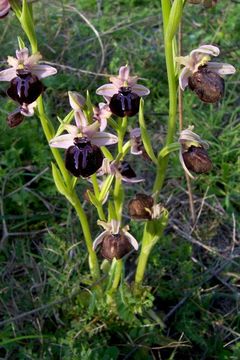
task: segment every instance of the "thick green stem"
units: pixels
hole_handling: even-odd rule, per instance
[[[78,215],[82,228],[86,244],[89,254],[89,263],[91,274],[95,280],[99,278],[100,274],[99,266],[96,254],[93,250],[92,245],[92,241],[91,234],[87,218],[75,191],[72,188],[71,178],[68,172],[65,167],[64,162],[58,150],[54,148],[51,148],[52,153],[59,168],[64,179],[69,194],[68,199],[71,203],[75,209]],[[29,40],[33,53],[36,53],[38,51],[38,47],[34,27],[32,16],[28,9],[26,0],[24,0],[23,5],[23,9],[24,19],[18,18]],[[45,114],[42,96],[40,96],[37,101],[38,109],[38,115],[46,138],[48,142],[53,138],[55,132],[51,121],[47,118]]]
[[[120,258],[119,260],[117,260],[116,268],[115,271],[114,278],[111,289],[110,288],[110,293],[114,292],[118,287],[119,283],[121,279],[122,272],[123,266],[123,262]]]
[[[177,85],[176,81],[174,65],[173,48],[173,38],[167,38],[166,30],[170,13],[171,8],[171,4],[169,0],[161,0],[162,6],[163,23],[164,31],[165,56],[166,62],[168,83],[169,93],[169,110],[168,127],[166,141],[166,146],[173,142],[176,126],[177,100]],[[169,155],[164,156],[166,157],[160,159],[158,163],[157,169],[157,173],[153,189],[153,193],[159,193],[163,185],[166,174],[167,167],[168,163]]]
[[[75,209],[78,215],[82,228],[83,233],[85,240],[85,241],[89,255],[89,264],[91,273],[94,279],[98,279],[100,275],[99,265],[95,251],[93,250],[92,243],[92,239],[88,221],[87,217],[82,207],[78,197],[75,191],[74,190],[71,196],[71,203],[72,205]]]

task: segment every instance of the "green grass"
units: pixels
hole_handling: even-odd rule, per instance
[[[240,356],[239,333],[239,240],[237,222],[239,216],[240,184],[239,171],[239,114],[240,110],[239,91],[240,71],[226,79],[226,95],[219,105],[204,105],[189,91],[184,92],[184,126],[195,125],[195,131],[210,143],[209,153],[213,162],[213,171],[208,175],[201,175],[192,183],[196,212],[199,217],[196,227],[192,232],[185,178],[176,154],[171,155],[166,181],[161,200],[170,212],[170,221],[163,239],[155,247],[148,266],[144,287],[137,293],[129,292],[135,268],[135,254],[126,260],[126,279],[115,296],[115,303],[95,300],[89,278],[86,250],[78,221],[71,207],[56,191],[49,168],[52,158],[37,118],[28,118],[16,129],[8,129],[5,118],[14,107],[5,94],[7,84],[1,83],[0,116],[0,143],[1,223],[4,231],[0,249],[1,282],[0,289],[0,359],[41,359],[106,360],[129,359],[198,360],[209,359],[238,360]],[[69,1],[44,1],[34,4],[40,50],[45,59],[58,65],[59,75],[46,80],[47,89],[44,95],[47,111],[57,128],[58,123],[56,115],[63,117],[70,110],[67,91],[74,90],[85,94],[89,88],[94,103],[100,101],[94,90],[108,79],[103,74],[116,73],[120,66],[129,63],[133,71],[143,78],[142,83],[152,90],[145,102],[146,122],[156,150],[162,146],[166,129],[168,98],[160,6],[160,1],[133,1],[72,1],[71,5],[79,10],[98,31],[104,48],[102,53],[98,38],[81,16],[68,7]],[[214,43],[221,48],[221,61],[239,66],[240,5],[233,1],[221,2],[210,10],[188,5],[185,9],[183,23],[183,54],[203,43]],[[12,14],[1,21],[1,64],[8,55],[13,55],[17,44],[17,35],[22,35],[16,20]],[[129,157],[138,174],[146,177],[146,183],[133,188],[127,187],[126,202],[138,191],[150,191],[153,179],[152,165],[137,158]],[[100,231],[96,225],[97,215],[93,208],[84,203],[94,237]],[[131,230],[138,239],[142,232],[142,223],[131,222]],[[87,183],[82,180],[76,186],[82,203]],[[129,121],[129,129],[137,126],[137,116]],[[106,283],[104,273],[101,282]]]

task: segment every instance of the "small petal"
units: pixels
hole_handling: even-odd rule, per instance
[[[74,91],[70,91],[68,92],[69,100],[70,104],[73,110],[77,110],[81,109],[81,108],[85,103],[85,98],[80,94]]]
[[[14,58],[16,57],[8,56],[7,61],[9,65],[15,68],[19,67],[18,66],[18,59]]]
[[[131,130],[130,133],[130,138],[140,137],[141,135],[141,129],[139,128],[135,128]]]
[[[79,133],[79,128],[77,126],[69,124],[65,124],[64,127],[65,130],[74,137],[76,137]]]
[[[191,51],[190,53],[190,57],[196,56],[194,55],[199,53],[204,54],[208,54],[212,56],[218,56],[220,53],[220,51],[218,47],[211,45],[203,45],[198,48]]]
[[[187,67],[185,67],[181,72],[179,78],[179,84],[180,88],[184,91],[185,89],[188,85],[188,79],[191,74],[191,73]]]
[[[101,132],[94,134],[91,138],[91,142],[95,145],[101,147],[99,146],[103,146],[115,144],[118,142],[118,137],[112,134],[105,132]]]
[[[131,89],[134,94],[135,92],[138,96],[142,97],[140,96],[145,96],[149,94],[150,92],[150,90],[144,86],[139,84],[134,84],[136,85],[133,85]]]
[[[40,79],[45,78],[49,76],[54,75],[57,73],[57,69],[51,66],[47,65],[33,65],[31,68],[31,73],[37,76],[39,80]]]
[[[229,64],[223,63],[212,62],[208,62],[207,67],[210,70],[216,73],[221,76],[223,75],[227,75],[234,74],[236,71],[235,67]]]
[[[83,127],[81,131],[82,131],[83,135],[89,138],[91,138],[95,136],[96,134],[97,136],[97,132],[99,129],[100,125],[98,121],[96,121],[90,125]]]
[[[113,84],[107,84],[103,85],[96,90],[96,93],[99,95],[103,95],[105,97],[106,95],[107,99],[109,97],[111,98],[114,94],[118,93],[118,87],[117,87]]]
[[[70,134],[65,134],[56,137],[52,139],[51,139],[49,143],[51,147],[62,148],[68,149],[70,146],[74,145],[73,139],[75,138]]]
[[[10,68],[5,70],[0,71],[0,81],[10,81],[14,78],[16,77],[16,69],[14,68]]]
[[[20,110],[21,114],[27,117],[30,117],[34,115],[34,109],[37,105],[37,103],[35,100],[34,102],[30,104],[25,104],[24,102],[20,108]]]
[[[137,241],[129,232],[124,230],[124,229],[121,230],[125,233],[124,234],[128,239],[130,243],[136,251],[138,250],[139,246],[139,245]]]
[[[105,236],[106,235],[110,232],[106,230],[104,231],[94,240],[93,245],[93,250],[96,250],[97,246],[103,241],[103,239]]]
[[[39,63],[38,62],[42,59],[42,55],[38,52],[31,55],[31,56],[26,59],[25,58],[24,65],[25,65],[30,68],[31,68],[35,65]]]

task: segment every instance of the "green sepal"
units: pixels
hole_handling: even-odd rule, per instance
[[[109,126],[114,130],[117,132],[119,131],[119,126],[115,120],[110,117],[107,121]]]
[[[21,50],[25,48],[26,47],[24,42],[20,36],[17,37],[18,41],[19,49]]]
[[[29,7],[27,3],[27,0],[23,0],[22,3],[22,10],[20,18],[19,18],[21,25],[29,40],[32,48],[32,53],[36,53],[38,51],[36,35],[32,17]]]
[[[165,35],[166,39],[171,40],[172,40],[175,35],[177,31],[181,20],[183,7],[183,0],[174,0],[173,4],[172,5],[168,22]]]
[[[53,162],[51,163],[52,167],[52,173],[55,184],[58,191],[67,198],[69,199],[69,193],[67,188],[64,182],[64,180],[59,170],[56,165]]]
[[[180,148],[180,144],[177,142],[164,146],[159,152],[158,155],[158,161],[159,161],[163,158],[168,155],[172,152],[178,151]]]
[[[64,130],[65,130],[64,125],[69,124],[72,120],[74,116],[74,110],[71,110],[65,117],[62,121],[61,118],[58,117],[58,121],[60,122],[60,125],[55,135],[56,136],[57,136],[61,135]]]
[[[122,149],[122,153],[121,160],[123,160],[125,156],[126,156],[129,151],[131,147],[131,142],[130,140],[128,141],[123,145]]]
[[[106,179],[104,181],[101,187],[100,196],[99,194],[99,199],[100,203],[102,203],[110,189],[112,182],[114,178],[114,175],[108,175]]]
[[[164,209],[160,218],[158,219],[154,219],[147,222],[146,221],[144,232],[143,245],[142,243],[143,248],[143,250],[145,246],[149,251],[149,247],[151,248],[155,245],[157,241],[161,236],[168,223],[168,210]]]
[[[88,120],[88,121],[90,125],[93,121],[93,104],[92,104],[90,95],[88,90],[87,89],[86,104],[85,102],[87,109],[86,108],[86,113]]]
[[[87,194],[92,204],[97,208],[102,205],[101,204],[101,203],[93,193],[88,189],[87,192]]]
[[[155,155],[152,147],[150,138],[146,128],[146,126],[144,118],[144,103],[143,99],[140,100],[139,115],[139,122],[141,133],[142,140],[146,151],[151,160],[156,164],[157,164],[157,159]]]
[[[12,9],[19,20],[20,20],[21,14],[21,8],[19,4],[19,1],[17,0],[9,0],[10,6],[11,4],[11,9]]]

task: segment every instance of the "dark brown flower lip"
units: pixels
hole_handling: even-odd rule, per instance
[[[196,93],[200,100],[207,103],[214,103],[219,101],[223,97],[224,93],[224,79],[219,75],[215,72],[209,70],[207,65],[199,67],[198,71],[194,73],[189,77],[188,81],[188,85],[190,89]]]
[[[102,241],[101,246],[101,255],[108,260],[113,260],[114,258],[119,259],[120,259],[130,252],[133,248],[128,239],[121,231],[117,234],[106,234]]]
[[[130,217],[136,220],[148,220],[152,219],[152,210],[154,203],[154,199],[150,196],[145,194],[139,193],[138,192],[133,199],[131,199],[128,205],[128,212]]]
[[[188,150],[182,154],[185,165],[186,166],[188,170],[192,171],[197,174],[207,173],[207,172],[211,171],[212,167],[212,163],[210,159],[206,150],[202,147],[197,147],[191,146]]]

